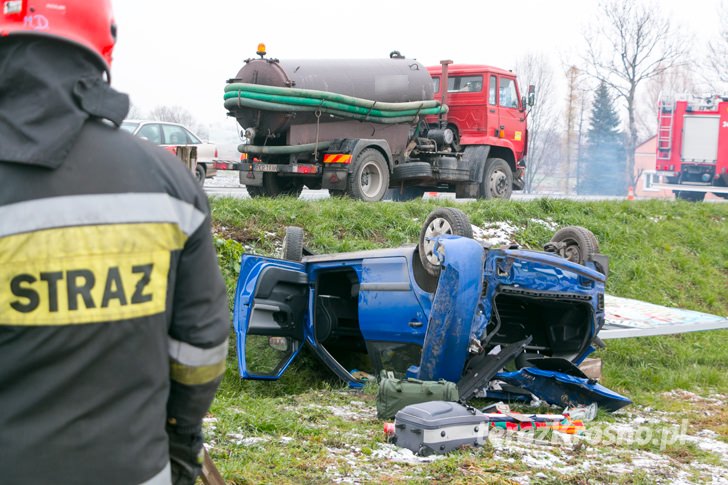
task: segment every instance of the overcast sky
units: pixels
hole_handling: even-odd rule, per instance
[[[458,63],[488,64],[508,69],[524,54],[535,53],[546,56],[559,71],[563,63],[579,63],[578,53],[584,31],[597,13],[597,2],[593,0],[521,0],[517,2],[403,0],[333,1],[279,0],[275,1],[229,0],[186,1],[178,0],[113,0],[119,34],[112,72],[112,83],[117,89],[129,93],[135,105],[145,112],[157,105],[179,105],[188,109],[202,124],[215,124],[226,121],[222,98],[225,81],[236,74],[246,58],[254,57],[257,44],[265,41],[269,56],[285,59],[300,58],[368,58],[385,57],[395,49],[428,65],[437,64],[440,59],[451,59]],[[693,37],[696,50],[703,50],[708,39],[718,32],[717,10],[721,0],[666,0],[654,3]]]

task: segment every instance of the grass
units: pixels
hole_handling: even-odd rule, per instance
[[[217,419],[207,437],[213,445],[212,456],[230,483],[280,482],[289,483],[330,481],[337,477],[359,477],[359,481],[395,482],[448,481],[467,483],[502,483],[532,472],[521,464],[494,463],[491,451],[459,452],[429,464],[390,464],[375,455],[383,441],[380,422],[374,417],[374,390],[352,393],[315,359],[301,354],[279,382],[243,381],[238,377],[235,351],[231,351],[228,369],[210,414]],[[610,256],[610,272],[607,287],[609,294],[728,316],[728,204],[695,204],[671,201],[579,202],[544,199],[525,202],[481,201],[455,205],[468,214],[472,223],[481,227],[501,220],[519,228],[514,238],[520,245],[538,249],[553,235],[553,226],[581,225],[590,229],[600,241],[601,252]],[[278,250],[287,224],[304,227],[307,247],[317,253],[369,249],[415,243],[426,215],[437,206],[455,204],[441,201],[366,204],[341,198],[310,202],[292,199],[239,200],[222,198],[211,200],[215,238],[221,267],[232,298],[239,270],[238,261],[243,251],[272,256]],[[706,404],[692,403],[665,392],[680,389],[702,393],[728,394],[728,330],[668,336],[607,341],[609,347],[596,353],[604,362],[603,384],[631,397],[636,405],[671,412],[687,413]],[[594,483],[617,480],[623,483],[643,483],[653,481],[641,473],[619,477],[605,473],[593,477],[552,475],[547,471],[540,483]],[[728,440],[724,408],[717,405],[720,421],[695,415],[690,430],[711,429]],[[371,408],[370,418],[354,420],[332,415],[331,409],[345,409],[352,407]],[[691,444],[669,450],[676,462],[704,458]],[[236,444],[233,435],[264,438],[257,444]]]

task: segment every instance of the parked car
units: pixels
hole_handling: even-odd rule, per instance
[[[472,228],[465,213],[453,208],[437,208],[427,217],[417,245],[395,248],[313,256],[303,248],[303,229],[288,227],[283,246],[283,259],[244,254],[234,302],[234,323],[242,378],[278,380],[305,343],[338,377],[356,386],[360,381],[351,373],[354,367],[376,373],[383,369],[423,380],[446,379],[460,384],[468,380],[467,389],[486,383],[507,364],[521,368],[536,359],[550,359],[578,365],[600,342],[597,335],[604,323],[604,296],[608,259],[600,254],[595,235],[581,227],[568,227],[557,232],[542,252],[517,248],[490,248],[472,239]],[[358,353],[369,360],[363,364],[351,363],[350,358]]]
[[[204,179],[214,177],[217,172],[213,162],[218,156],[218,150],[214,144],[204,142],[196,135],[182,125],[174,123],[157,121],[126,120],[122,123],[121,128],[136,136],[138,136],[158,145],[167,147],[182,146],[197,146],[197,163],[195,175],[199,183],[204,183]]]

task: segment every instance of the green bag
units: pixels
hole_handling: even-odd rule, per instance
[[[397,379],[392,372],[382,371],[377,396],[377,418],[382,419],[392,419],[398,411],[408,405],[431,401],[458,401],[459,396],[456,384],[445,380],[433,381],[425,381],[413,378]]]

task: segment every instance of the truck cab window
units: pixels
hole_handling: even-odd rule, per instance
[[[518,101],[516,89],[514,80],[502,77],[500,80],[500,96],[499,103],[502,107],[511,108],[518,108]]]
[[[435,93],[439,92],[440,86],[440,78],[438,77],[433,77],[433,93]]]
[[[448,92],[478,92],[482,91],[483,77],[479,75],[477,76],[454,76],[448,78]]]
[[[491,105],[496,105],[496,98],[497,80],[496,76],[492,75],[491,77],[490,75],[489,85],[489,89],[488,104]]]

